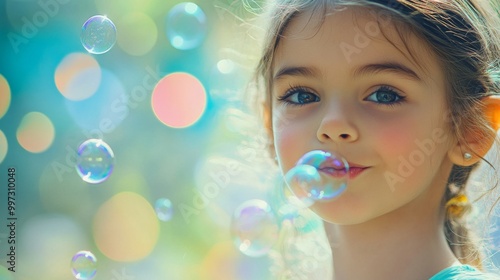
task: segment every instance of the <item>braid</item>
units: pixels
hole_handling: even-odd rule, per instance
[[[477,163],[471,166],[462,166],[454,165],[448,180],[448,185],[444,197],[443,206],[446,207],[446,215],[444,225],[445,234],[450,248],[461,263],[468,264],[476,267],[482,270],[482,260],[480,251],[473,241],[475,239],[474,235],[468,227],[466,221],[466,214],[471,211],[471,206],[465,195],[465,186],[471,171],[479,165]]]

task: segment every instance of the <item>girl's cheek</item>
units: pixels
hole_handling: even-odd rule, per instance
[[[380,153],[387,156],[387,157],[396,159],[400,156],[404,157],[411,153],[412,150],[416,147],[415,143],[415,139],[417,139],[417,129],[415,126],[411,126],[411,124],[403,124],[399,125],[395,124],[384,128],[380,128],[375,132],[371,135],[375,135],[376,139],[374,139],[375,143],[374,142],[375,146],[381,149]]]
[[[447,149],[446,139],[447,135],[444,129],[437,127],[430,127],[410,122],[392,126],[381,129],[377,135],[376,144],[379,150],[378,152],[392,171],[401,176],[414,178],[422,175],[422,172],[427,172],[429,168],[436,169],[441,157],[446,153]]]
[[[296,160],[293,159],[298,156],[294,154],[300,150],[299,144],[297,140],[297,137],[290,128],[284,127],[275,126],[274,129],[277,129],[274,134],[275,146],[281,167],[285,170],[287,170],[293,167]]]
[[[281,167],[285,171],[291,169],[309,147],[306,145],[311,132],[304,124],[298,121],[275,119],[273,123],[274,143]]]
[[[381,133],[378,142],[382,144],[378,146],[383,147],[387,152],[393,155],[402,153],[408,150],[411,143],[412,138],[413,138],[411,134],[402,132],[401,130],[392,129],[390,130],[386,130]]]

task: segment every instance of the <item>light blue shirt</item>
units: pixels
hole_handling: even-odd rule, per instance
[[[467,265],[455,265],[457,266],[452,266],[445,269],[441,271],[428,280],[496,280],[500,279],[500,275],[491,274],[487,274],[482,272],[471,266]]]

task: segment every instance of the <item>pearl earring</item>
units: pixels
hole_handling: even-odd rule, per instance
[[[471,154],[466,152],[463,156],[466,161],[471,159],[472,157],[472,155]]]

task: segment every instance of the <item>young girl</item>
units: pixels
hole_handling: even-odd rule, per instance
[[[262,86],[263,118],[273,144],[271,148],[283,174],[293,168],[302,155],[313,150],[341,153],[351,166],[348,186],[344,193],[332,201],[316,203],[310,207],[324,222],[324,229],[329,238],[333,262],[329,263],[332,275],[325,272],[316,279],[416,279],[500,279],[500,277],[482,272],[480,250],[473,243],[465,225],[468,206],[465,188],[470,172],[479,164],[495,142],[500,117],[500,45],[498,13],[486,0],[375,0],[371,1],[323,0],[278,0],[271,4],[269,26],[257,72]],[[312,279],[302,275],[289,273],[286,279]]]

